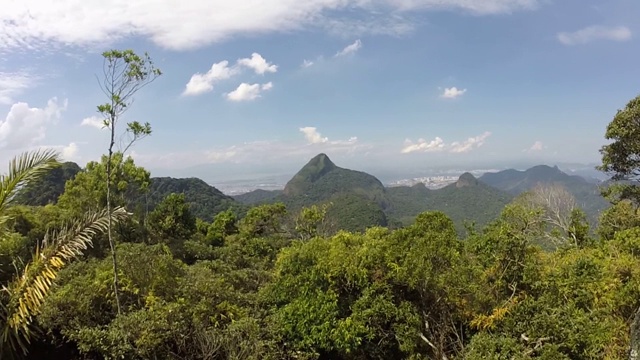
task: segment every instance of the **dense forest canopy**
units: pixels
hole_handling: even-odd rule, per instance
[[[589,216],[585,184],[551,167],[476,178],[468,173],[444,189],[430,190],[422,185],[387,189],[372,175],[338,167],[322,153],[295,175],[283,192],[245,196],[244,205],[198,179],[152,178],[150,173],[117,149],[81,169],[61,163],[56,152],[40,151],[20,155],[0,178],[0,358],[125,359],[621,359],[636,355],[640,345],[640,217],[638,196],[640,109],[640,96],[615,116],[605,135],[614,142],[602,148],[602,169],[619,181],[603,191],[611,203]],[[127,52],[107,52],[107,59],[128,59],[134,66],[130,81],[144,78],[146,58]],[[150,134],[149,124],[131,123],[129,129],[140,138]],[[106,105],[101,108],[114,128],[119,115]],[[552,174],[552,181],[542,182],[539,170]]]

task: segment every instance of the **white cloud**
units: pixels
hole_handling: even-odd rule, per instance
[[[453,99],[454,99],[463,95],[467,92],[467,89],[459,89],[455,86],[450,88],[445,88],[443,93],[441,96],[442,98]]]
[[[213,90],[214,84],[220,81],[228,79],[240,73],[242,68],[248,68],[252,70],[257,74],[263,75],[265,72],[273,73],[277,71],[277,65],[268,63],[259,53],[252,53],[251,58],[244,58],[238,59],[236,65],[229,66],[229,61],[225,60],[213,64],[211,68],[208,72],[203,74],[199,73],[194,74],[186,86],[183,95],[199,95]],[[273,86],[269,82],[264,89],[257,84],[252,85],[246,84],[242,84],[234,92],[230,93],[228,98],[235,101],[250,100],[254,99],[259,96],[260,90],[268,90]],[[236,93],[239,91],[249,91],[249,93]],[[251,94],[257,95],[251,98]],[[241,97],[246,96],[247,98]]]
[[[103,119],[97,116],[92,116],[86,118],[82,120],[81,125],[82,126],[88,126],[93,127],[99,129],[103,129],[105,128]]]
[[[77,159],[78,151],[78,147],[76,143],[72,141],[69,145],[62,147],[61,154],[64,160],[71,161]]]
[[[330,34],[344,39],[369,35],[382,35],[401,36],[413,32],[418,24],[414,24],[408,20],[406,16],[400,12],[396,12],[385,17],[368,17],[364,19],[344,18],[324,19],[323,28]]]
[[[191,166],[205,164],[233,163],[238,164],[264,164],[277,160],[309,158],[321,152],[332,154],[347,154],[351,155],[361,152],[369,151],[373,146],[370,144],[360,143],[357,137],[351,137],[347,140],[340,140],[330,141],[318,134],[319,138],[315,143],[309,141],[305,132],[299,129],[304,135],[306,142],[260,141],[253,141],[235,145],[199,151],[189,151],[165,154],[151,153],[146,154],[132,153],[135,160],[143,166],[151,165],[170,168]],[[317,133],[317,129],[307,131],[309,133]]]
[[[266,72],[275,73],[277,70],[277,65],[271,64],[266,61],[261,55],[257,53],[253,53],[251,58],[243,58],[238,60],[238,65],[244,66],[254,70],[256,74],[262,75]]]
[[[241,83],[235,90],[225,95],[228,100],[237,102],[244,101],[249,101],[254,100],[259,97],[261,97],[261,92],[269,90],[273,87],[272,81],[261,85],[256,83],[256,84]]]
[[[13,150],[32,146],[43,140],[45,137],[47,125],[54,122],[60,118],[62,111],[66,110],[68,103],[66,99],[61,106],[55,97],[48,101],[46,107],[42,108],[30,108],[28,104],[23,102],[16,103],[12,105],[5,119],[0,121],[0,149]]]
[[[543,142],[538,140],[539,141],[536,141],[528,148],[523,149],[522,152],[525,153],[538,153],[546,149],[547,149],[547,147]]]
[[[355,42],[347,46],[335,54],[335,57],[345,56],[356,53],[358,50],[362,48],[362,43],[360,39],[357,39]]]
[[[471,137],[464,141],[460,142],[453,142],[451,145],[450,152],[455,153],[463,153],[468,152],[474,149],[474,148],[478,148],[482,146],[487,138],[492,134],[487,131],[482,134],[475,137]]]
[[[597,40],[603,40],[618,41],[618,42],[630,40],[632,36],[630,29],[624,26],[610,27],[595,25],[597,26],[590,26],[574,32],[562,32],[557,34],[557,38],[562,44],[569,45],[585,44]]]
[[[192,0],[188,1],[164,0],[131,1],[113,0],[58,0],[54,2],[47,0],[11,0],[3,2],[0,14],[0,49],[26,49],[49,48],[53,46],[98,46],[102,48],[109,44],[127,37],[140,36],[148,39],[162,47],[175,50],[194,49],[238,35],[271,33],[307,29],[311,27],[326,28],[327,20],[342,19],[347,22],[355,17],[360,18],[386,19],[393,15],[416,11],[443,10],[460,10],[480,15],[504,13],[535,8],[541,0],[385,0],[373,1],[351,0],[308,0],[304,1],[286,0],[263,1],[259,0],[228,1],[222,0]],[[378,30],[374,27],[368,26],[373,32]],[[411,22],[403,18],[402,22]],[[348,14],[340,10],[348,10]]]
[[[396,9],[405,11],[422,9],[433,10],[442,10],[459,9],[480,15],[496,14],[503,13],[508,13],[519,10],[528,10],[535,9],[541,1],[537,0],[390,0],[387,2],[396,6]]]
[[[437,137],[433,140],[429,141],[421,138],[415,143],[409,139],[406,139],[403,147],[401,153],[405,154],[415,152],[440,152],[447,151],[453,153],[465,153],[482,146],[487,138],[492,134],[488,131],[475,137],[471,137],[464,141],[455,141],[450,144],[446,144],[442,138]]]
[[[304,59],[302,64],[301,67],[306,68],[311,66],[315,63],[312,61]]]
[[[328,137],[322,137],[322,135],[318,132],[316,127],[303,127],[299,129],[303,134],[304,134],[305,138],[309,143],[314,144],[325,143],[328,141]]]
[[[205,158],[208,163],[221,163],[226,162],[233,159],[238,153],[235,149],[237,147],[233,146],[229,148],[224,150],[211,150],[205,152]]]
[[[529,151],[541,151],[544,147],[543,143],[540,141],[535,141],[533,145],[529,148]]]
[[[19,94],[24,90],[32,86],[35,80],[34,78],[24,73],[10,73],[0,72],[0,104],[10,104],[14,102],[13,97]]]
[[[428,141],[421,138],[415,143],[408,139],[405,140],[405,146],[400,153],[423,152],[438,152],[444,150],[445,146],[443,139],[437,136],[434,140]]]
[[[209,71],[204,74],[198,73],[194,74],[186,86],[183,95],[197,95],[212,91],[214,83],[223,80],[228,79],[237,74],[239,71],[237,67],[228,67],[229,62],[225,60],[214,64],[213,64]]]

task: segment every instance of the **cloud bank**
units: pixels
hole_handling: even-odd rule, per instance
[[[474,137],[471,137],[463,141],[455,141],[447,145],[441,137],[437,137],[430,141],[421,138],[414,142],[409,139],[405,140],[404,146],[401,150],[401,154],[405,154],[417,152],[422,152],[426,153],[433,152],[467,153],[482,146],[491,134],[491,132],[487,131],[482,134]]]
[[[565,45],[574,45],[587,44],[587,43],[599,40],[605,40],[621,42],[630,40],[632,36],[630,29],[624,26],[611,27],[601,26],[591,26],[572,32],[562,32],[557,34],[558,41]]]
[[[535,9],[542,0],[387,0],[373,1],[351,0],[273,0],[269,1],[255,0],[232,1],[218,0],[192,0],[188,1],[164,0],[131,1],[111,0],[59,0],[54,2],[47,0],[32,0],[4,1],[0,15],[0,50],[19,49],[35,50],[67,46],[95,46],[104,47],[113,42],[133,36],[145,38],[164,48],[178,51],[198,48],[239,35],[272,33],[294,31],[313,27],[321,29],[335,29],[344,23],[346,28],[354,26],[353,13],[375,20],[355,26],[361,33],[374,33],[382,31],[397,32],[397,28],[411,22],[403,15],[411,12],[444,10],[461,11],[478,15],[488,15]],[[397,21],[393,26],[381,27],[391,16]]]

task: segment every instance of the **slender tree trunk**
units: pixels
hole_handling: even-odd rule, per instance
[[[629,360],[636,360],[640,359],[640,307],[636,312],[633,320],[630,327],[630,341]]]
[[[110,121],[111,134],[108,152],[107,171],[107,182],[106,180],[107,188],[107,213],[109,214],[108,219],[108,239],[112,258],[112,262],[114,274],[113,282],[114,292],[118,315],[121,315],[121,308],[119,296],[119,290],[118,271],[116,249],[112,234],[111,207],[111,183],[112,165],[113,147],[115,143],[115,128],[114,124],[115,118],[113,112]]]

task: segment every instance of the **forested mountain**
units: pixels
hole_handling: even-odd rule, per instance
[[[164,199],[169,195],[173,193],[184,194],[185,200],[190,207],[191,212],[197,217],[206,221],[210,221],[220,212],[231,209],[235,212],[240,213],[246,211],[246,207],[231,197],[224,194],[216,188],[197,178],[184,178],[156,177],[151,179],[148,191],[142,197],[138,203],[140,207],[146,211],[151,211]]]
[[[420,183],[411,187],[402,186],[385,188],[377,178],[367,173],[338,167],[326,154],[319,154],[313,158],[295,174],[282,191],[256,190],[232,197],[224,194],[216,188],[197,178],[178,178],[163,177],[151,178],[148,191],[142,193],[135,203],[135,210],[144,213],[150,212],[170,193],[183,193],[195,216],[209,222],[218,213],[230,209],[239,214],[245,211],[251,205],[282,202],[293,212],[310,205],[331,203],[334,208],[328,211],[327,215],[333,229],[362,230],[370,226],[386,226],[390,224],[410,224],[418,213],[429,210],[441,210],[453,220],[460,232],[465,222],[483,225],[495,217],[514,196],[531,189],[538,184],[560,184],[571,192],[592,221],[596,221],[599,213],[609,204],[600,194],[598,185],[591,183],[579,176],[568,175],[557,168],[541,165],[522,171],[512,169],[494,173],[487,173],[477,179],[469,173],[463,174],[457,182],[437,190],[430,190]],[[24,204],[39,205],[56,202],[57,198],[64,190],[66,180],[72,179],[82,169],[74,162],[67,162],[49,172],[42,180],[32,183],[26,191],[20,195],[19,201]]]
[[[507,193],[487,185],[477,179],[471,173],[465,173],[460,176],[457,182],[436,190],[429,190],[422,184],[418,184],[411,187],[392,187],[387,189],[388,196],[391,204],[387,212],[390,217],[398,219],[404,223],[411,223],[418,213],[430,210],[442,211],[454,221],[458,230],[461,231],[465,221],[482,225],[486,224],[500,213],[506,204],[512,200],[513,196]]]
[[[282,192],[258,190],[234,197],[247,204],[254,204],[282,202],[291,210],[314,204],[331,203],[334,210],[329,210],[327,214],[329,221],[339,228],[355,231],[369,226],[394,224],[398,225],[411,223],[419,213],[429,210],[441,210],[453,219],[459,232],[463,229],[465,221],[483,225],[496,217],[513,196],[480,182],[472,175],[468,173],[462,175],[456,183],[437,190],[429,190],[422,183],[409,187],[402,186],[386,188],[375,176],[362,172],[341,168],[334,164],[326,154],[319,154],[308,162],[287,184]]]
[[[77,173],[82,170],[75,162],[64,162],[59,166],[49,170],[44,177],[35,182],[29,183],[25,190],[19,194],[16,201],[22,204],[40,206],[56,202],[58,198],[64,191],[66,181],[74,178]]]
[[[384,207],[385,199],[385,187],[376,177],[363,172],[342,168],[335,165],[326,154],[319,154],[313,158],[299,171],[292,178],[285,186],[282,198],[293,205],[307,205],[328,200],[338,194],[357,194],[376,202]]]
[[[517,195],[530,190],[539,184],[556,184],[560,185],[566,189],[575,197],[578,204],[592,219],[596,219],[599,213],[604,209],[610,205],[600,194],[600,186],[581,177],[576,175],[569,175],[563,172],[556,166],[552,167],[545,165],[538,165],[523,171],[512,169],[502,171],[494,173],[487,173],[481,176],[479,180],[498,189]]]
[[[148,190],[139,194],[131,201],[133,210],[143,213],[151,212],[164,198],[173,193],[184,194],[193,214],[197,217],[210,222],[215,215],[223,211],[231,209],[238,213],[246,212],[246,207],[231,197],[224,194],[216,188],[197,178],[184,178],[157,177],[150,178]],[[65,191],[65,184],[83,170],[75,162],[65,162],[59,166],[47,171],[45,176],[29,184],[16,198],[19,204],[40,206],[52,203],[56,203],[61,194]]]
[[[583,186],[590,183],[585,179],[576,175],[569,175],[563,172],[556,166],[552,167],[545,165],[538,165],[522,171],[511,169],[493,173],[485,173],[478,179],[489,185],[514,194],[519,194],[529,190],[539,183],[561,183],[567,188]]]

